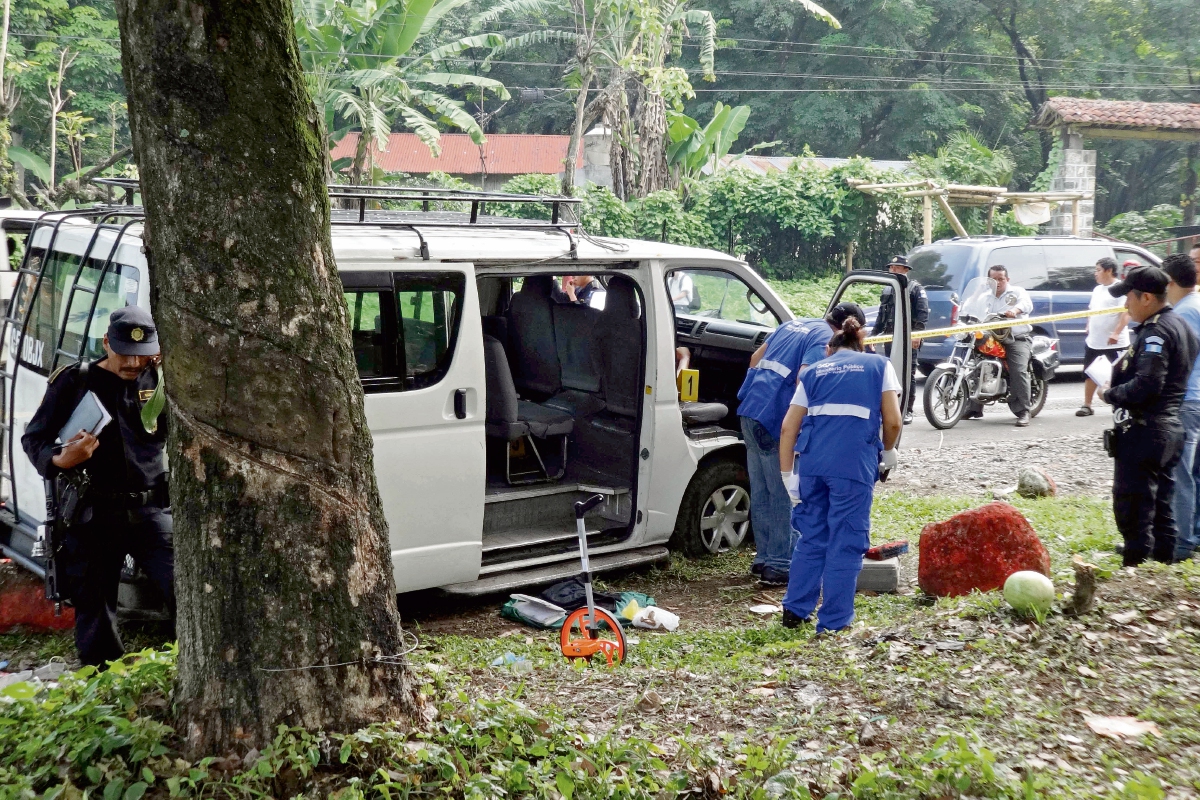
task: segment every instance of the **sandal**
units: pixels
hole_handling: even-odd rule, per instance
[[[1078,417],[1085,417],[1094,415],[1094,411],[1092,407],[1087,405],[1083,405],[1074,413]]]

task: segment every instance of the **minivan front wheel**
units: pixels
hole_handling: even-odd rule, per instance
[[[750,491],[748,474],[744,466],[731,461],[719,460],[703,466],[695,473],[682,499],[674,531],[669,546],[690,557],[714,554],[739,547],[744,543],[751,531],[750,514]]]

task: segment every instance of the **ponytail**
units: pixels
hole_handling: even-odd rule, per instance
[[[850,316],[843,321],[839,331],[832,336],[828,344],[830,351],[841,349],[849,349],[859,352],[864,350],[860,334],[864,326],[855,316]]]

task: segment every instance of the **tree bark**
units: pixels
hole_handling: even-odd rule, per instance
[[[587,97],[592,78],[592,72],[589,66],[585,65],[581,71],[581,84],[576,100],[575,117],[568,144],[567,152],[563,161],[564,168],[560,194],[564,196],[570,196],[574,194],[576,160],[585,122],[585,114],[587,107]]]
[[[163,345],[172,429],[168,448],[175,531],[180,654],[175,698],[188,754],[220,753],[269,743],[279,723],[344,732],[381,719],[414,719],[419,709],[404,660],[385,658],[403,650],[385,522],[374,475],[371,445],[329,233],[330,215],[319,121],[301,73],[289,2],[282,0],[117,0],[131,131],[142,182],[152,301]]]
[[[639,138],[638,145],[640,165],[638,188],[638,197],[644,197],[658,190],[670,188],[671,177],[666,158],[666,104],[662,95],[657,92],[646,89],[644,98],[640,108],[640,118],[638,128]]]

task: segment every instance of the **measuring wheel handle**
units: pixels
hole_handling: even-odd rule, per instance
[[[574,611],[567,617],[562,626],[560,636],[562,653],[566,657],[572,659],[580,658],[589,660],[597,653],[603,654],[609,666],[622,663],[626,655],[626,641],[621,624],[612,614],[602,608],[596,608],[594,620],[588,621],[588,609],[584,607]],[[608,630],[601,630],[602,626],[607,626]]]

